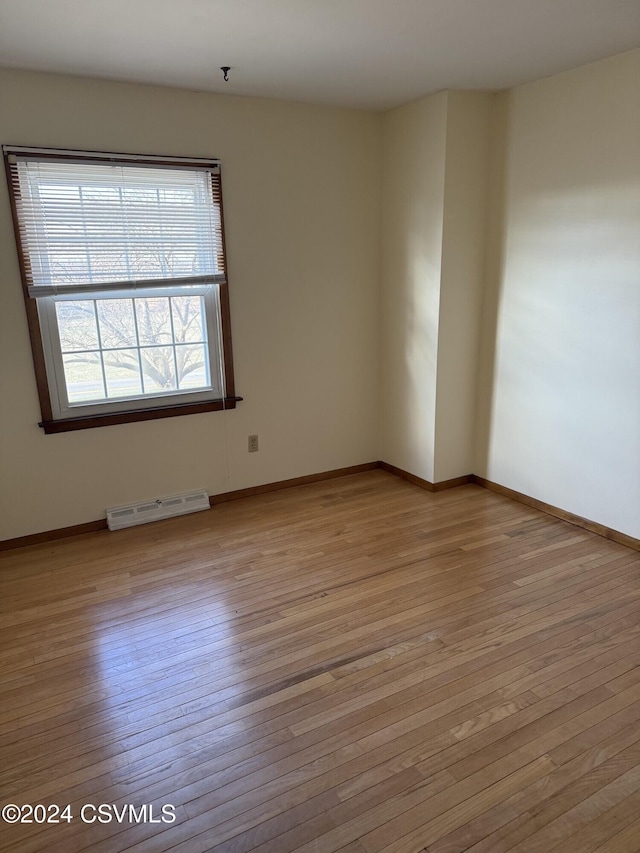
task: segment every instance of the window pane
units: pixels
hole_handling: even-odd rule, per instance
[[[56,303],[57,318],[62,352],[68,352],[84,350],[98,349],[99,343],[95,314],[95,305],[93,300],[83,300],[79,301],[60,302]]]
[[[176,390],[176,377],[174,355],[174,348],[169,346],[142,348],[140,349],[144,379],[145,392],[150,393],[166,392]]]
[[[77,353],[63,355],[63,363],[69,403],[75,403],[92,400],[103,400],[105,395],[101,362],[99,353]]]
[[[133,303],[132,299],[105,299],[97,302],[97,308],[102,346],[106,349],[116,349],[137,346]]]
[[[51,246],[47,259],[47,266],[51,279],[52,284],[58,285],[84,283],[91,280],[91,270],[86,252],[82,247],[78,248],[71,244],[62,242]]]
[[[112,297],[92,300],[60,301],[56,303],[62,339],[66,347],[63,354],[69,401],[73,403],[155,395],[180,391],[195,391],[209,389],[219,384],[218,368],[214,368],[213,383],[206,339],[205,299],[200,295],[189,294],[184,296],[116,298]],[[137,333],[142,345],[137,347]],[[90,346],[96,352],[88,352]],[[173,345],[172,332],[176,341]]]
[[[175,343],[190,342],[202,342],[206,340],[203,330],[205,326],[204,317],[204,302],[201,296],[180,296],[171,298]]]
[[[137,349],[121,350],[104,352],[104,362],[108,398],[138,396],[142,393],[142,386]]]
[[[137,319],[139,340],[141,345],[155,345],[173,342],[169,304],[169,297],[160,298],[135,298],[135,307]]]
[[[211,386],[208,376],[207,352],[205,344],[192,345],[192,344],[176,346],[176,359],[178,370],[179,389],[187,389],[206,388]]]
[[[85,280],[86,282],[97,281],[123,281],[131,279],[131,272],[127,263],[126,250],[124,244],[114,244],[111,249],[93,249],[91,254],[90,263],[90,275]]]

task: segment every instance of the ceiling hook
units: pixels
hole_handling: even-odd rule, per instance
[[[228,82],[228,73],[230,70],[230,66],[223,66],[219,69],[223,72],[223,78],[225,82]]]

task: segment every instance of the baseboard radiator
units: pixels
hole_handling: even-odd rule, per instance
[[[132,504],[109,508],[106,510],[107,526],[112,531],[191,513],[210,509],[209,495],[205,490],[200,490]]]

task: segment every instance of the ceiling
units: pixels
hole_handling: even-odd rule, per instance
[[[640,0],[108,0],[0,0],[0,66],[166,85],[240,95],[288,99],[312,103],[384,110],[444,88],[497,90],[553,74],[640,46]],[[225,84],[219,67],[231,65],[230,80]]]

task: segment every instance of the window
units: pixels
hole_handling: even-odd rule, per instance
[[[231,346],[219,162],[4,147],[5,155],[44,429],[53,432],[235,407]]]

